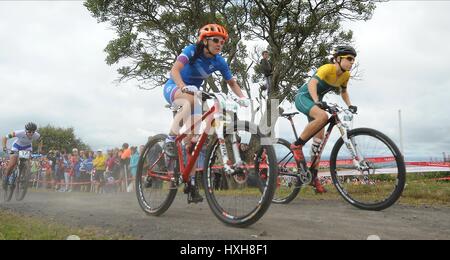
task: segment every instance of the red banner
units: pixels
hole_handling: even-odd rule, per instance
[[[404,164],[411,166],[422,166],[439,167],[450,167],[450,163],[448,162],[407,162]]]

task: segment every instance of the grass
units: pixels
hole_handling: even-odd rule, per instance
[[[399,203],[419,206],[421,205],[438,206],[450,206],[450,182],[438,181],[427,179],[420,180],[414,180],[408,181],[402,196]]]
[[[449,173],[429,173],[415,174],[408,174],[405,188],[398,202],[403,205],[420,206],[441,206],[450,207],[450,181],[436,181],[435,179],[449,176]],[[378,184],[374,186],[358,185],[352,185],[347,188],[356,199],[362,199],[366,201],[376,201],[389,195],[392,190],[393,183],[389,182],[382,182],[387,184],[385,185]],[[332,183],[324,187],[329,191],[324,194],[315,194],[311,186],[307,186],[302,189],[297,199],[320,200],[344,200]],[[215,191],[217,196],[246,196],[258,196],[259,192],[257,189],[247,188],[239,191],[233,190]],[[277,190],[275,196],[286,196],[288,191]]]
[[[413,180],[407,179],[406,186],[398,203],[405,205],[418,206],[441,206],[450,207],[450,182],[438,181],[430,179],[423,179],[413,178]],[[337,191],[333,184],[330,185],[325,185],[325,188],[329,191],[325,194],[315,194],[311,187],[306,187],[302,189],[297,199],[320,200],[344,200]]]
[[[33,217],[23,216],[7,211],[0,211],[0,240],[65,240],[70,235],[75,235],[79,236],[81,240],[119,240],[133,239],[132,237],[118,234],[113,234],[98,228],[81,228],[83,229],[69,227],[64,225],[49,221],[40,219]]]

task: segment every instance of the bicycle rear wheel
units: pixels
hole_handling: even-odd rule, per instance
[[[28,164],[25,160],[24,162],[22,162],[20,171],[18,176],[19,176],[17,180],[16,181],[16,186],[17,184],[15,195],[16,200],[19,201],[23,200],[27,192],[27,191],[29,184],[29,174],[30,176]]]
[[[278,172],[276,184],[276,189],[274,197],[272,202],[278,204],[288,204],[297,197],[299,192],[300,192],[302,183],[299,178],[297,173],[298,169],[298,166],[293,157],[293,154],[290,148],[290,144],[287,140],[279,138],[277,144],[274,144],[274,150],[275,150],[278,167]]]
[[[348,132],[348,136],[356,150],[358,155],[365,159],[357,167],[353,164],[352,157],[341,137],[337,142],[333,148],[330,160],[330,170],[333,181],[338,191],[345,200],[355,207],[366,210],[382,210],[387,208],[396,202],[402,194],[405,185],[406,173],[403,157],[398,148],[392,140],[385,135],[375,130],[366,128],[359,128]]]
[[[234,168],[235,172],[230,174],[225,172],[219,142],[216,136],[211,141],[206,154],[206,160],[204,165],[203,183],[208,203],[214,214],[219,220],[226,224],[237,227],[246,227],[256,222],[262,217],[269,207],[274,193],[277,168],[275,153],[272,145],[263,143],[268,142],[268,138],[260,133],[256,125],[246,122],[239,121],[232,126],[225,130],[225,141],[228,155],[230,160],[229,165],[234,165],[236,161],[233,155],[232,148],[232,135],[236,134],[239,138],[239,152],[244,165],[240,167]],[[260,176],[263,171],[265,176]]]
[[[140,207],[149,215],[158,216],[164,213],[170,206],[175,198],[177,191],[179,175],[178,158],[170,158],[165,155],[163,148],[164,142],[167,136],[162,134],[150,138],[140,156],[137,169],[136,180],[136,194]]]

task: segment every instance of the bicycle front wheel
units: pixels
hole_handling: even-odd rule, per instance
[[[177,184],[179,176],[178,160],[175,158],[171,158],[165,155],[163,148],[164,142],[167,136],[165,135],[158,135],[149,139],[140,157],[138,164],[136,178],[136,193],[139,204],[146,214],[156,216],[163,214],[170,206],[175,198],[177,191]]]
[[[12,198],[15,188],[15,182],[11,180],[19,173],[15,172],[18,170],[16,168],[9,177],[4,179],[4,182],[6,182],[6,186],[4,188],[4,200],[5,202],[9,202]]]
[[[330,169],[333,182],[338,191],[345,200],[355,207],[366,210],[382,210],[388,208],[398,200],[402,193],[405,185],[406,173],[403,157],[398,148],[392,140],[380,132],[372,129],[364,128],[361,128],[348,131],[348,136],[356,152],[359,162],[356,166],[352,159],[351,152],[344,143],[342,138],[339,139],[333,148],[330,160]]]
[[[206,160],[204,165],[203,183],[208,203],[213,212],[218,219],[226,224],[237,227],[246,227],[256,222],[262,217],[269,207],[273,197],[277,171],[277,167],[274,149],[269,140],[269,138],[261,134],[257,126],[248,122],[238,121],[233,126],[229,126],[225,130],[225,144],[229,160],[228,165],[235,165],[236,159],[233,155],[232,148],[234,134],[238,140],[239,154],[244,165],[235,167],[233,173],[228,173],[225,171],[219,141],[216,136],[211,141],[206,154]]]
[[[1,190],[2,196],[1,196],[5,202],[9,201],[8,198],[9,193],[7,192],[9,191],[8,178],[6,176],[6,170],[2,173],[1,180]]]
[[[23,162],[21,166],[22,169],[20,170],[18,180],[17,178],[16,185],[17,185],[15,195],[16,200],[19,201],[23,200],[27,192],[27,191],[29,184],[29,168],[27,162]]]

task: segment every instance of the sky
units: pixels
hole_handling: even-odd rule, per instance
[[[125,142],[135,145],[143,144],[148,136],[167,131],[172,114],[164,107],[166,103],[162,95],[162,88],[150,91],[138,89],[133,82],[117,83],[117,66],[108,66],[105,61],[106,55],[104,49],[115,34],[108,24],[99,24],[90,14],[80,1],[0,1],[0,136],[23,127],[26,122],[33,121],[44,127],[48,124],[59,127],[73,127],[77,136],[94,149],[119,147]],[[366,22],[346,22],[345,27],[354,31],[354,45],[358,52],[360,79],[351,81],[349,87],[350,96],[353,104],[358,106],[359,112],[353,127],[370,127],[380,130],[400,144],[398,115],[401,109],[403,132],[403,148],[406,157],[442,158],[442,152],[450,154],[450,122],[448,113],[450,100],[450,62],[449,47],[450,1],[391,1],[377,6],[372,19]],[[286,139],[294,139],[288,125],[281,120],[277,132]],[[306,118],[297,117],[296,122],[298,129],[306,124]],[[343,104],[338,96],[330,96],[327,100]],[[296,108],[288,104],[284,107],[292,112]]]

